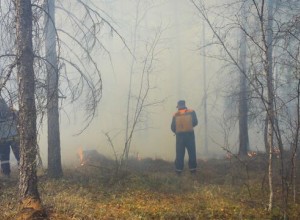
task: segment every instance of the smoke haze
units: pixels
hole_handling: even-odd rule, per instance
[[[110,29],[104,25],[102,37],[103,43],[110,54],[110,57],[101,50],[96,59],[101,70],[103,83],[103,95],[95,118],[88,128],[80,135],[75,135],[85,126],[84,105],[84,100],[73,104],[62,101],[63,105],[60,114],[60,121],[62,161],[65,165],[69,160],[76,160],[76,153],[78,148],[89,149],[95,149],[108,156],[113,157],[113,150],[104,133],[108,133],[112,140],[116,151],[119,155],[123,152],[125,136],[126,120],[126,113],[130,73],[133,57],[131,53],[135,54],[135,62],[133,71],[132,100],[137,96],[140,83],[141,68],[147,49],[157,33],[162,33],[155,51],[155,59],[152,65],[150,76],[150,89],[147,103],[157,103],[147,107],[141,116],[141,121],[134,133],[130,151],[132,156],[138,154],[143,158],[148,157],[162,158],[168,160],[174,160],[175,154],[175,138],[170,129],[171,120],[176,108],[177,100],[185,99],[188,108],[194,109],[197,113],[199,124],[195,129],[196,139],[196,146],[198,157],[207,157],[203,153],[203,93],[204,95],[202,57],[199,48],[205,45],[202,41],[203,23],[189,1],[173,0],[163,1],[140,1],[139,5],[133,0],[111,1],[106,0],[96,5],[105,11],[107,19],[116,29],[124,39],[131,52],[125,46],[121,39],[115,34],[110,34]],[[208,144],[210,155],[224,154],[220,147],[223,143],[223,134],[219,124],[222,117],[223,101],[220,95],[224,85],[217,85],[225,76],[220,72],[221,64],[212,59],[206,58],[207,76],[208,110]],[[47,131],[44,127],[40,132],[40,139],[39,143],[43,159],[47,161]],[[64,17],[57,15],[57,24],[62,26]],[[136,15],[140,22],[134,38]],[[207,27],[206,39],[212,40],[212,35]],[[234,136],[233,141],[233,149],[238,140]],[[131,113],[132,115],[135,107],[130,105]]]

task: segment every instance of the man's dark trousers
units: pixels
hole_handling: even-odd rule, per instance
[[[9,164],[10,156],[10,143],[6,142],[0,144],[0,155],[1,165],[1,169],[4,175],[5,175],[9,176],[11,171],[10,168],[10,162]]]
[[[176,172],[180,173],[183,169],[184,168],[184,164],[185,148],[186,148],[188,153],[189,159],[188,165],[191,172],[195,172],[196,170],[197,165],[196,156],[195,141],[195,137],[194,132],[183,132],[181,133],[177,133],[176,136],[176,155],[175,164]]]

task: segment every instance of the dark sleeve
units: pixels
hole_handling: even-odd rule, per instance
[[[8,116],[9,116],[10,110],[8,106],[2,97],[1,99],[0,97],[0,117],[3,122],[4,119],[5,121]]]
[[[176,127],[175,118],[174,115],[172,119],[171,128],[172,132],[176,133],[174,132],[176,132]]]
[[[192,114],[192,120],[193,126],[194,128],[197,124],[198,126],[198,121],[195,111],[193,111]]]

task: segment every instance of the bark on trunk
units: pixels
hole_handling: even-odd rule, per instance
[[[19,93],[19,110],[20,154],[20,175],[19,190],[22,209],[20,216],[20,219],[29,219],[34,216],[39,216],[44,214],[37,186],[36,163],[37,151],[36,118],[35,95],[35,85],[33,65],[32,29],[32,19],[31,0],[16,0],[16,25],[17,45],[18,71]]]
[[[242,30],[241,33],[240,59],[240,64],[242,71],[240,74],[240,83],[239,104],[239,155],[242,156],[246,156],[249,149],[249,145],[248,124],[248,105],[247,88],[246,69],[247,67],[246,62],[246,34],[244,30]],[[246,24],[246,17],[245,2],[243,2],[242,11],[242,27],[245,28]]]
[[[62,177],[63,173],[61,163],[61,153],[60,138],[59,121],[58,98],[58,64],[56,48],[56,42],[55,19],[55,0],[47,0],[45,4],[45,11],[47,12],[45,22],[45,27],[46,31],[45,36],[45,45],[47,64],[47,110],[48,132],[48,176],[53,178],[57,178]]]
[[[273,152],[273,147],[274,125],[274,116],[275,118],[274,109],[274,96],[273,73],[273,2],[272,0],[268,0],[268,15],[267,28],[266,51],[266,63],[265,67],[267,80],[267,108],[268,120],[267,127],[268,125],[267,134],[267,143],[269,151],[269,194],[269,203],[268,210],[271,211],[273,207],[273,168],[272,164]]]

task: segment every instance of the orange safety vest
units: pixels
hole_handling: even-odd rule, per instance
[[[193,110],[185,109],[181,109],[176,112],[174,116],[175,117],[176,133],[185,132],[189,132],[193,131],[192,114]]]

